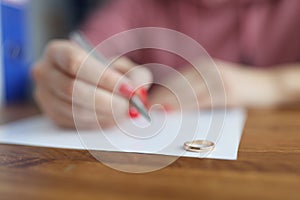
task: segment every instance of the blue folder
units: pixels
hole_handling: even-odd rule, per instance
[[[8,3],[11,1],[1,1],[1,13],[2,27],[0,27],[2,32],[2,40],[3,50],[2,61],[4,69],[2,69],[3,73],[2,77],[4,81],[4,102],[9,103],[20,101],[24,101],[27,97],[29,86],[29,68],[30,64],[29,59],[28,44],[29,46],[28,35],[28,16],[27,18],[28,3],[17,4],[13,3]]]

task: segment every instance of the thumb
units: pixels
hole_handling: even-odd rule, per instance
[[[151,71],[147,68],[139,65],[133,62],[129,59],[125,57],[120,57],[114,64],[114,69],[125,75],[132,83],[135,88],[143,87],[148,90],[153,82],[153,75]]]

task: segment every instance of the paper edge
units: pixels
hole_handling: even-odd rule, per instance
[[[81,140],[78,138],[81,145],[81,147],[76,146],[68,147],[70,146],[57,145],[49,146],[41,144],[37,145],[38,144],[33,144],[17,142],[15,143],[11,141],[8,142],[4,141],[0,141],[0,144],[3,144],[22,146],[36,147],[43,148],[52,148],[72,150],[81,150],[88,151],[90,150],[106,152],[123,153],[141,154],[154,155],[172,156],[172,157],[177,156],[179,155],[166,154],[162,153],[158,153],[136,152],[132,151],[126,152],[124,151],[108,150],[88,149],[83,145]],[[202,157],[190,156],[184,154],[179,156],[179,158],[194,158],[207,159],[228,160],[237,160],[239,151],[240,144],[244,130],[248,115],[247,110],[243,108],[234,109],[240,113],[238,114],[243,117],[240,121],[239,133],[239,137],[237,139],[238,142],[237,149],[234,156],[230,156],[224,155],[224,157],[218,154],[211,158],[209,153],[207,156]],[[16,123],[28,123],[28,121],[34,120],[38,120],[42,117],[47,118],[43,115],[36,115],[38,116],[33,116],[29,118],[22,119],[5,124],[0,125],[0,128],[4,128],[5,130],[5,126],[13,126],[15,122]]]

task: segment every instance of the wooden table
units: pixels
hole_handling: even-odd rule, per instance
[[[96,160],[86,151],[31,147],[8,145],[0,145],[0,199],[38,199],[42,200],[53,199],[159,199],[167,198],[172,199],[280,199],[288,200],[300,198],[300,108],[288,108],[277,110],[250,110],[239,151],[238,161],[230,161],[203,159],[181,158],[166,168],[155,172],[144,174],[130,174],[117,171],[103,165]],[[37,109],[29,106],[22,106],[18,107],[11,107],[1,111],[0,123],[3,123],[38,113]]]

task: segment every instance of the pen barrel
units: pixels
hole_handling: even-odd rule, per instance
[[[131,104],[138,110],[141,115],[149,121],[151,121],[151,119],[148,113],[147,109],[143,103],[137,95],[133,95],[130,99],[130,104]]]

